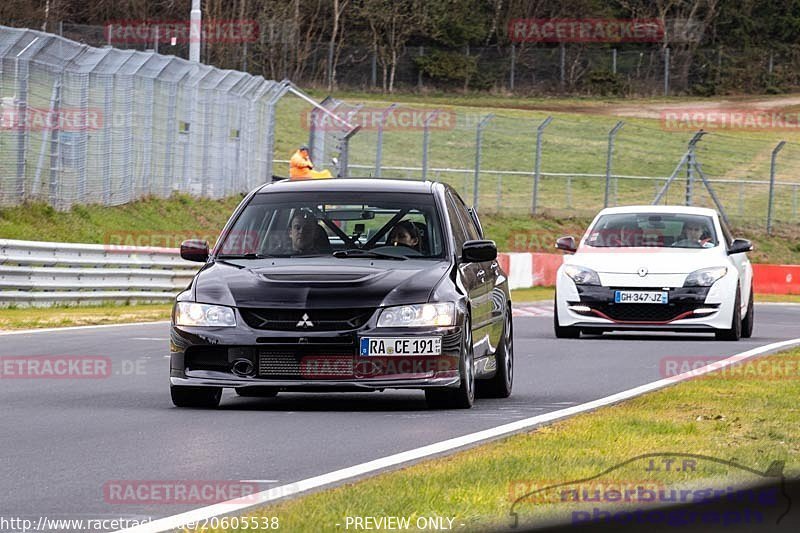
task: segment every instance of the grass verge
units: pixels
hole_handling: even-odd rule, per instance
[[[0,330],[9,330],[94,325],[169,320],[172,304],[139,304],[137,305],[113,305],[41,308],[13,308],[0,310]]]
[[[459,530],[482,531],[509,524],[511,508],[517,498],[524,497],[515,507],[523,524],[567,517],[577,508],[543,496],[523,497],[537,487],[594,476],[641,454],[651,452],[700,454],[765,472],[773,461],[785,461],[784,476],[800,476],[800,411],[795,400],[800,392],[798,376],[800,350],[796,349],[757,360],[767,371],[749,373],[745,368],[763,368],[757,364],[742,367],[743,371],[710,374],[675,386],[522,434],[441,458],[428,460],[401,470],[262,508],[255,515],[279,518],[281,528],[290,531],[341,531],[347,517],[381,516],[412,517],[451,517]],[[687,487],[725,489],[731,484],[758,481],[741,469],[711,461],[698,460],[692,468],[661,468],[659,472],[648,471],[649,462],[635,461],[593,482],[592,487],[627,486],[635,482],[668,488]]]

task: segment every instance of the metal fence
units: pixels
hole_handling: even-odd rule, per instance
[[[211,197],[222,197],[245,191],[269,180],[272,173],[276,104],[289,91],[307,98],[288,81],[278,82],[236,71],[223,70],[152,52],[92,47],[49,34],[0,26],[0,206],[15,205],[26,200],[44,200],[60,210],[79,203],[123,204],[145,196],[169,196],[174,190]]]
[[[55,304],[73,304],[110,302],[125,303],[171,302],[179,291],[186,287],[200,266],[180,258],[178,249],[24,241],[0,239],[0,307],[17,306],[49,306]]]

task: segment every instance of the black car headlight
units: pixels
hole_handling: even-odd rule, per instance
[[[584,267],[573,265],[565,265],[564,272],[578,285],[601,285],[599,276],[594,270]]]
[[[229,327],[236,326],[235,314],[232,308],[224,306],[197,303],[193,302],[177,302],[175,310],[175,325],[182,326],[198,326]]]
[[[451,326],[455,324],[455,307],[454,303],[449,302],[447,303],[435,303],[408,305],[388,307],[382,310],[378,319],[377,327],[409,327],[432,326]]]
[[[684,283],[684,287],[708,287],[712,285],[727,273],[727,267],[712,267],[697,270],[689,274]]]

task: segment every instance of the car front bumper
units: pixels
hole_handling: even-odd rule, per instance
[[[209,328],[172,326],[170,338],[170,383],[175,386],[222,387],[268,387],[280,390],[309,391],[362,391],[366,390],[456,387],[460,385],[459,363],[462,340],[462,326],[431,328],[363,328],[357,331],[300,332],[259,330],[241,324],[232,328]],[[363,356],[359,354],[360,338],[365,337],[402,337],[442,336],[442,349],[439,355]],[[243,360],[251,362],[252,372],[244,376],[234,371],[234,364]]]
[[[733,312],[733,298],[737,282],[734,276],[725,276],[710,287],[668,287],[658,286],[648,287],[624,285],[616,286],[578,286],[566,275],[560,274],[557,281],[557,299],[555,311],[558,315],[559,325],[600,330],[669,330],[693,332],[709,332],[730,328]],[[618,304],[613,302],[616,290],[663,291],[668,292],[668,304]]]

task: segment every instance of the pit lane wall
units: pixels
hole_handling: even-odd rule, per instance
[[[168,302],[187,285],[201,265],[181,260],[178,249],[170,248],[62,243],[0,239],[0,308],[12,306],[40,306],[143,302]],[[511,289],[554,285],[556,271],[563,261],[563,255],[544,253],[500,253],[497,259],[509,277]],[[800,265],[782,265],[754,264],[756,293],[800,294]]]
[[[555,286],[555,273],[563,261],[563,255],[559,254],[537,253],[523,253],[499,253],[498,261],[508,275],[510,289],[525,288],[536,286]],[[800,265],[753,264],[754,276],[754,288],[756,293],[765,294],[800,294]]]

